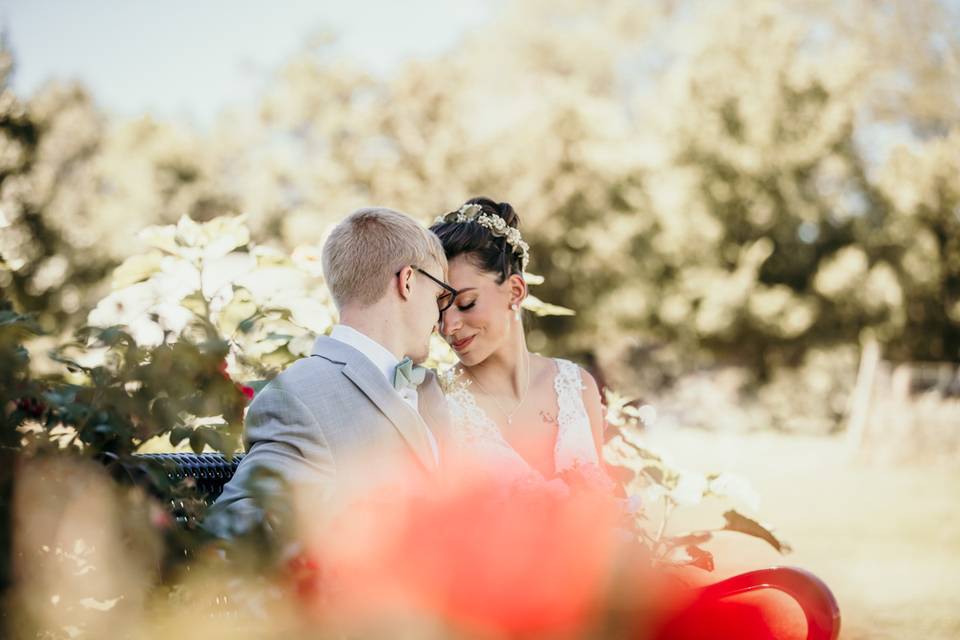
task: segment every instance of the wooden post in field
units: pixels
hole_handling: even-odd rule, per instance
[[[871,404],[876,375],[880,360],[880,347],[876,339],[871,336],[863,344],[856,383],[850,400],[847,423],[847,444],[851,451],[856,452],[862,447],[870,417]]]

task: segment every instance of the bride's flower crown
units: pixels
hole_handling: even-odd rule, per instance
[[[495,214],[487,214],[482,212],[482,206],[478,204],[464,204],[456,211],[436,218],[433,224],[444,223],[455,223],[474,222],[488,229],[493,236],[505,238],[506,242],[511,247],[514,254],[518,254],[521,258],[521,271],[525,273],[529,259],[529,246],[522,238],[520,232],[517,228],[509,226],[503,218]]]

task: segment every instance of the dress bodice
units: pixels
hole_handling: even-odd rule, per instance
[[[527,463],[525,459],[509,444],[497,425],[479,405],[467,385],[453,382],[453,370],[447,373],[448,390],[446,397],[451,417],[451,441],[458,451],[502,479],[543,479],[542,475]],[[598,457],[582,393],[584,388],[579,366],[565,359],[553,359],[557,367],[554,385],[559,411],[557,419],[558,427],[554,451],[554,466],[557,474],[581,464],[599,464]]]

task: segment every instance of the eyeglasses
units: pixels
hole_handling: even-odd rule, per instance
[[[436,278],[426,271],[412,264],[411,268],[425,276],[445,290],[444,294],[437,298],[437,303],[441,322],[443,313],[453,304],[460,292],[445,282]],[[396,272],[395,276],[399,276],[402,270]]]

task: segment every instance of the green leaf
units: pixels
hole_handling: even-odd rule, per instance
[[[162,255],[159,251],[152,251],[145,254],[139,254],[128,257],[113,273],[112,284],[115,291],[146,280],[159,271],[161,267]]]
[[[72,372],[82,371],[89,374],[91,372],[91,368],[84,366],[72,359],[62,355],[58,351],[49,352],[49,357],[56,362],[63,364]]]
[[[204,247],[204,258],[208,260],[227,255],[235,249],[247,245],[250,240],[250,232],[245,223],[245,215],[237,216],[220,216],[204,223],[199,228],[201,237],[200,242]]]
[[[147,228],[140,232],[139,239],[144,243],[151,247],[155,248],[172,255],[177,255],[176,228],[172,225],[165,225],[161,226],[152,226]]]
[[[182,426],[177,426],[170,430],[169,439],[172,446],[178,446],[183,440],[188,438],[192,435],[193,431],[190,427]]]
[[[193,430],[190,436],[190,445],[195,453],[200,453],[207,446],[220,453],[232,453],[234,446],[233,440],[227,432],[220,428],[206,426],[202,426]]]
[[[662,457],[645,447],[641,443],[634,441],[634,435],[624,431],[621,435],[622,441],[636,451],[640,458],[651,461],[661,463],[663,462]]]
[[[122,344],[126,346],[136,345],[134,339],[125,329],[124,325],[114,325],[104,329],[98,333],[97,337],[100,342],[106,346],[113,347]]]
[[[249,290],[241,287],[235,287],[233,298],[221,309],[218,321],[223,332],[228,336],[238,329],[245,333],[250,330],[242,328],[248,320],[255,319],[258,314],[258,309]]]
[[[54,405],[61,406],[70,404],[75,402],[77,394],[77,387],[71,385],[48,390],[43,393],[44,398],[49,405]]]
[[[184,214],[180,218],[177,223],[175,229],[175,241],[179,246],[190,247],[196,247],[201,245],[204,240],[201,225],[191,219],[188,215]]]
[[[189,436],[189,443],[192,451],[196,454],[202,453],[206,444],[206,441],[201,431],[198,429],[191,432]]]
[[[713,555],[709,552],[695,545],[687,545],[671,547],[669,551],[665,554],[664,559],[667,563],[675,567],[692,566],[708,571],[713,571],[715,567]]]
[[[263,313],[256,313],[247,318],[243,320],[237,325],[236,329],[242,333],[247,334],[251,332],[255,326],[256,322],[259,318],[263,317]]]
[[[663,484],[664,480],[664,473],[662,469],[655,465],[647,465],[643,467],[642,472],[651,479],[658,484]]]
[[[35,319],[33,314],[23,315],[11,310],[4,310],[0,312],[0,326],[13,326],[23,331],[38,334],[43,333],[42,329]]]
[[[709,541],[713,538],[713,533],[706,531],[701,532],[695,532],[674,536],[666,537],[661,540],[669,546],[698,545],[703,544]]]
[[[115,427],[108,423],[101,423],[96,425],[93,429],[93,433],[100,435],[109,435],[114,433],[118,431]]]
[[[694,566],[709,572],[713,571],[715,567],[713,555],[709,552],[695,545],[686,546],[686,551],[689,555],[691,559],[687,564]]]
[[[624,486],[633,481],[636,476],[636,472],[632,469],[621,465],[607,465],[606,469],[609,475],[617,482]]]
[[[196,315],[202,318],[206,318],[206,304],[200,291],[194,291],[180,300],[179,304],[192,312]]]
[[[526,309],[538,316],[572,316],[577,314],[571,309],[544,302],[532,295],[528,294],[522,305]]]
[[[752,519],[745,516],[734,510],[728,510],[723,515],[727,523],[723,528],[724,530],[740,532],[764,540],[781,553],[789,553],[793,550],[789,545],[775,536],[769,528]]]
[[[205,340],[194,346],[197,350],[208,357],[212,357],[218,360],[224,358],[229,352],[230,342],[218,337]]]

